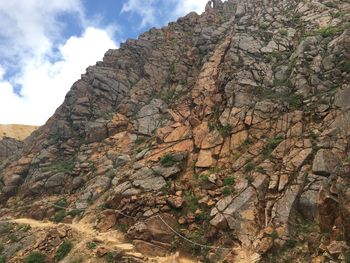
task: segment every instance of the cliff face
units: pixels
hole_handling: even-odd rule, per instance
[[[129,40],[117,50],[109,50],[101,62],[92,67],[73,85],[64,102],[46,124],[24,142],[23,151],[12,159],[2,162],[0,190],[4,214],[39,219],[59,217],[67,222],[74,217],[84,221],[94,221],[99,232],[116,228],[122,229],[138,250],[145,254],[163,254],[172,248],[189,251],[211,262],[217,262],[226,258],[227,262],[287,262],[292,259],[301,262],[321,262],[327,257],[336,261],[349,260],[350,214],[350,171],[349,156],[350,114],[350,5],[348,1],[270,1],[244,0],[223,2],[216,0],[209,3],[203,15],[192,13],[161,29],[153,29],[134,40]],[[193,242],[211,247],[201,247],[176,236],[164,221]],[[56,200],[64,201],[64,210],[57,210]]]

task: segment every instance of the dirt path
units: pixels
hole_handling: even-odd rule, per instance
[[[77,238],[72,251],[65,259],[60,262],[65,263],[72,262],[73,259],[86,252],[88,242],[94,242],[110,250],[123,250],[127,256],[141,259],[145,257],[136,251],[134,246],[130,243],[125,243],[123,235],[115,229],[104,233],[99,232],[91,226],[92,225],[79,222],[75,222],[71,224],[63,223],[58,224],[48,221],[39,221],[27,218],[21,218],[17,219],[10,219],[4,220],[7,222],[21,224],[28,224],[34,229],[41,229],[39,230],[57,228],[64,226],[73,231],[77,237]],[[179,252],[166,257],[149,258],[148,262],[156,263],[197,263],[199,262],[179,256]],[[99,258],[90,257],[87,261],[85,259],[84,262],[89,263],[101,262]]]

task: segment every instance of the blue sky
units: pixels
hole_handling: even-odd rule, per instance
[[[192,11],[199,13],[203,11],[207,0],[49,0],[0,0],[0,124],[15,123],[41,125],[53,114],[55,110],[63,101],[66,93],[87,67],[102,59],[104,53],[111,48],[118,48],[119,44],[130,38],[135,38],[141,33],[152,27],[160,27]]]

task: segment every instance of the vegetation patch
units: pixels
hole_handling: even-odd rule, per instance
[[[263,167],[259,166],[256,168],[256,171],[262,174],[266,174],[267,173],[265,169]]]
[[[221,191],[224,196],[227,196],[231,194],[232,192],[230,188],[231,187],[226,186],[224,187],[223,187]]]
[[[90,242],[88,243],[87,244],[87,248],[91,250],[92,250],[97,248],[97,244],[94,242]]]
[[[330,37],[331,37],[338,34],[343,31],[343,29],[335,26],[330,27],[322,28],[317,32],[319,32],[321,36],[325,38]]]
[[[278,33],[282,36],[287,36],[288,34],[288,33],[287,29],[283,28],[282,28],[278,30]]]
[[[343,72],[350,73],[350,60],[345,60],[347,61],[343,61],[338,64],[337,68]]]
[[[0,255],[0,263],[6,263],[6,256],[2,255]]]
[[[262,152],[263,156],[266,158],[270,158],[271,156],[271,154],[276,147],[284,140],[284,136],[283,135],[279,135],[273,138],[269,139]]]
[[[210,215],[210,210],[208,209],[205,209],[201,210],[201,212],[197,214],[197,212],[195,216],[196,221],[203,222],[209,222],[210,218],[211,218]]]
[[[231,176],[227,176],[229,177],[224,178],[223,183],[224,186],[229,186],[234,185],[235,181],[235,177]]]
[[[140,145],[146,142],[146,137],[142,136],[138,136],[136,140],[135,139],[135,144],[138,145]]]
[[[330,8],[337,8],[337,4],[336,4],[333,2],[326,2],[324,5]]]
[[[55,203],[54,205],[56,209],[60,210],[66,208],[68,205],[68,203],[66,199],[64,198],[62,198],[56,202]]]
[[[69,254],[73,247],[73,245],[71,241],[64,241],[59,247],[56,252],[54,258],[56,262],[58,262],[64,258]]]
[[[17,228],[18,230],[24,232],[28,232],[31,228],[32,227],[28,224],[20,224]]]
[[[4,223],[0,225],[0,234],[6,234],[10,233],[13,228],[13,226],[9,223]]]
[[[66,214],[71,216],[73,217],[80,216],[83,212],[83,210],[77,209],[73,209],[71,210]]]
[[[57,223],[61,222],[66,216],[66,214],[65,210],[60,210],[56,212],[52,219],[52,221],[53,221]]]
[[[225,138],[231,135],[233,128],[231,124],[225,124],[223,125],[220,120],[221,112],[219,108],[217,106],[213,111],[213,116],[211,120],[211,121],[208,122],[208,127],[210,132],[217,130],[223,138]]]
[[[250,162],[248,162],[244,167],[244,171],[245,173],[249,173],[253,171],[255,169],[256,165],[254,163]]]
[[[266,89],[262,91],[260,95],[262,99],[268,99],[273,101],[277,103],[280,103],[285,104],[291,109],[299,108],[303,106],[304,98],[302,95],[296,93],[291,91],[281,92],[276,92],[270,89]],[[275,86],[286,86],[290,87],[292,86],[288,78],[280,80],[275,80],[274,83]]]
[[[192,192],[186,191],[184,194],[184,198],[188,212],[190,212],[194,213],[198,208],[198,198],[191,193]]]
[[[169,154],[168,154],[164,156],[160,159],[160,164],[164,167],[170,167],[176,164],[176,161],[173,155]]]
[[[75,158],[70,158],[68,159],[58,159],[54,161],[48,166],[41,169],[44,172],[53,171],[51,172],[62,173],[71,173],[75,166]]]
[[[39,252],[33,252],[27,256],[24,260],[24,263],[44,263],[46,258],[46,257],[43,253]]]
[[[217,128],[221,136],[224,138],[229,137],[232,132],[233,128],[231,124],[221,125],[221,122],[220,125],[217,125]]]

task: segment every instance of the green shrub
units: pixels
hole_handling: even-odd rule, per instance
[[[44,263],[46,258],[46,256],[40,252],[33,252],[27,256],[24,260],[24,263]]]
[[[224,177],[223,184],[225,186],[229,186],[234,184],[235,182],[235,178],[233,176],[229,176],[225,178]]]
[[[283,36],[287,36],[288,34],[288,33],[287,29],[281,28],[283,29],[279,29],[278,32],[279,34]]]
[[[138,145],[144,144],[143,143],[147,140],[145,139],[147,138],[141,136],[137,137],[137,139],[135,140],[135,144]]]
[[[333,2],[326,2],[325,5],[330,8],[337,8],[337,5]]]
[[[1,242],[0,245],[0,254],[2,254],[4,250],[5,249],[3,244]]]
[[[95,249],[97,246],[98,245],[94,242],[91,242],[87,243],[87,248],[91,250]]]
[[[75,166],[75,158],[71,158],[67,159],[57,159],[53,161],[50,165],[42,168],[41,170],[44,172],[50,171],[58,173],[71,173]]]
[[[20,237],[13,233],[12,233],[8,236],[10,240],[10,241],[14,243],[20,241]]]
[[[165,103],[169,104],[175,101],[177,96],[176,91],[175,89],[168,89],[167,91],[166,89],[165,95],[164,93],[163,99]]]
[[[264,148],[262,152],[263,156],[266,158],[270,158],[271,154],[276,147],[284,140],[284,136],[283,135],[279,135],[275,137],[268,140],[267,143]]]
[[[263,167],[259,166],[256,168],[256,171],[262,174],[266,174],[266,171]]]
[[[344,11],[340,11],[336,13],[332,16],[335,18],[343,18],[346,14],[346,12]]]
[[[165,167],[169,167],[173,166],[176,162],[176,161],[173,155],[169,154],[168,154],[164,156],[160,159],[160,161],[161,165]]]
[[[199,180],[203,182],[208,182],[209,175],[205,173],[203,173],[199,175]]]
[[[6,263],[6,256],[2,255],[0,255],[0,263]]]
[[[66,216],[66,214],[65,210],[58,210],[60,211],[56,212],[52,219],[54,222],[58,223],[62,221]]]
[[[6,234],[10,233],[13,228],[13,226],[9,223],[5,223],[1,225],[0,228],[0,234]]]
[[[58,262],[64,258],[69,254],[73,247],[73,245],[71,241],[64,241],[59,247],[56,252],[54,258],[56,262]]]
[[[198,198],[195,196],[190,192],[186,191],[184,194],[184,198],[186,205],[187,210],[190,212],[194,213],[198,208]]]
[[[276,230],[272,230],[274,231],[271,233],[271,237],[273,240],[277,240],[275,239],[279,238],[278,232]]]
[[[231,191],[230,187],[226,186],[221,190],[221,191],[224,196],[227,196],[231,194]]]
[[[244,140],[242,144],[243,146],[247,146],[252,144],[253,142],[253,140],[249,138],[248,138]]]
[[[74,210],[70,210],[67,214],[73,217],[79,216],[83,211],[84,210],[76,209],[72,209]]]
[[[55,203],[54,205],[57,210],[58,208],[58,210],[66,208],[68,205],[68,203],[66,199],[64,198],[62,198],[56,202]]]
[[[283,251],[287,251],[294,248],[295,246],[296,248],[297,242],[297,241],[293,239],[290,239],[286,241],[283,245],[281,249]]]
[[[341,28],[334,26],[330,26],[332,27],[321,28],[320,30],[316,31],[324,38],[330,37],[335,35],[343,31]]]
[[[28,232],[31,228],[32,227],[28,224],[20,224],[17,229],[20,231],[24,232]]]
[[[195,215],[195,219],[198,221],[204,222],[208,222],[211,219],[210,214],[210,210],[208,209],[204,210],[203,209],[200,213]]]
[[[350,73],[350,60],[346,60],[348,61],[343,61],[338,64],[337,68],[343,72],[345,72]]]
[[[218,127],[217,127],[220,134],[223,138],[225,138],[229,136],[232,132],[233,128],[232,125],[228,124],[224,125],[218,125]]]
[[[247,173],[252,172],[255,168],[255,164],[251,162],[249,162],[245,165],[244,170],[244,172]]]
[[[248,182],[250,184],[254,182],[254,177],[250,175],[247,175],[245,178]]]
[[[282,103],[286,104],[291,108],[299,108],[303,106],[304,99],[302,95],[294,93],[295,92],[290,91],[279,93],[276,92],[272,90],[266,89],[261,91],[261,97],[264,99],[269,99],[273,101]],[[290,80],[287,78],[279,80],[275,79],[274,81],[274,85],[277,86],[288,86],[288,87],[292,86]],[[293,68],[293,66],[290,67]]]

